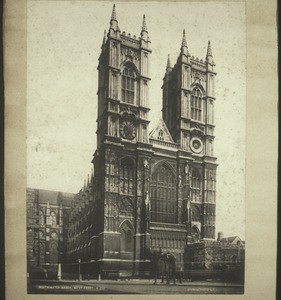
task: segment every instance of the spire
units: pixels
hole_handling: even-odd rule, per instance
[[[89,187],[90,183],[90,180],[89,175],[88,173],[87,183],[87,187]]]
[[[168,54],[167,65],[166,69],[171,68],[170,58],[170,54]]]
[[[185,30],[184,28],[183,30],[182,42],[181,49],[181,53],[185,55],[186,56],[190,56],[187,45]]]
[[[148,33],[147,28],[145,15],[143,15],[143,20],[141,32],[141,38],[144,42],[144,43],[147,47],[147,43],[151,42],[150,41],[148,35]]]
[[[118,24],[117,18],[116,15],[116,10],[115,5],[114,3],[111,17],[110,24],[110,29],[113,29],[115,31],[120,31]]]
[[[214,57],[212,56],[211,43],[209,39],[208,43],[207,52],[206,58],[209,57]]]
[[[168,56],[166,68],[166,72],[170,71],[172,69],[171,66],[170,57],[170,53]]]
[[[182,43],[182,47],[187,47],[186,37],[185,32],[185,28],[183,31]]]
[[[215,66],[215,61],[214,63],[211,47],[211,43],[209,39],[208,44],[206,58],[206,62],[212,65],[213,66]]]
[[[145,15],[143,15],[143,21],[142,28],[142,32],[145,31],[147,32],[147,27],[146,22]]]
[[[111,21],[115,20],[113,21],[117,21],[116,12],[116,8],[114,3],[112,12]]]

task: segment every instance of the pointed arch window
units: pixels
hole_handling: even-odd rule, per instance
[[[201,91],[198,87],[195,87],[192,92],[191,97],[191,118],[197,121],[202,121],[202,99],[203,95]]]
[[[201,202],[202,194],[201,192],[202,188],[202,183],[200,174],[198,170],[193,170],[192,174],[191,187],[192,197],[192,201],[197,202]]]
[[[122,101],[126,102],[127,103],[134,104],[135,94],[135,75],[134,71],[130,66],[126,66],[123,71],[122,74]]]
[[[162,129],[160,131],[159,129],[158,136],[157,138],[159,139],[157,140],[164,141],[164,133]]]
[[[175,176],[171,170],[167,166],[163,165],[156,170],[152,176],[151,187],[151,221],[153,222],[172,223],[176,223],[176,197]]]
[[[134,194],[134,189],[135,185],[134,183],[135,173],[134,169],[135,169],[133,161],[131,159],[127,158],[128,159],[124,159],[121,163],[120,178],[120,192],[124,194],[128,194],[130,195]]]

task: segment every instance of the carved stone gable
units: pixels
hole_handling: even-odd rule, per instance
[[[162,119],[160,119],[155,129],[151,131],[150,135],[149,137],[153,139],[167,142],[174,143],[173,139],[165,123]]]

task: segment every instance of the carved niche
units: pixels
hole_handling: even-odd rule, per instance
[[[206,80],[206,75],[202,72],[200,72],[196,70],[197,71],[193,70],[191,75],[193,79],[194,83],[199,83],[201,84],[205,82]]]
[[[140,60],[140,54],[138,52],[133,50],[133,49],[125,47],[122,47],[121,50],[121,55],[126,57],[127,58],[131,60],[135,59],[136,60]]]
[[[117,204],[118,210],[120,214],[131,215],[132,215],[134,207],[133,201],[132,198],[128,197],[120,197],[118,200]]]

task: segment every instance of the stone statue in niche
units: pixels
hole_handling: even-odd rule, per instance
[[[149,168],[149,164],[146,158],[144,161],[144,168],[147,169]]]
[[[182,185],[181,175],[179,175],[179,177],[178,186],[181,187]]]
[[[188,199],[186,205],[186,210],[189,211],[190,209],[190,201]]]
[[[146,191],[145,196],[145,204],[147,208],[148,208],[150,204],[149,193],[150,192]]]
[[[189,167],[188,162],[186,162],[184,168],[184,172],[187,176],[189,173]]]

